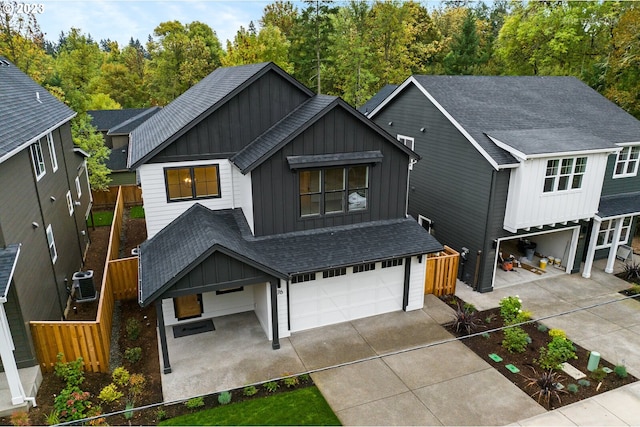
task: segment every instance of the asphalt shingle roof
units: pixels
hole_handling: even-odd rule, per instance
[[[146,305],[159,296],[164,287],[186,274],[206,254],[217,247],[230,251],[271,275],[283,278],[296,274],[387,259],[435,252],[443,249],[442,245],[429,234],[413,219],[401,219],[366,223],[256,238],[252,236],[241,209],[213,211],[199,204],[195,204],[156,235],[140,246],[140,267],[141,271],[140,302]]]
[[[130,138],[131,143],[128,166],[133,167],[156,149],[178,134],[182,130],[222,101],[241,87],[254,76],[270,66],[276,67],[271,63],[261,63],[233,67],[219,68],[214,71],[170,103],[160,111],[133,131]]]
[[[112,128],[121,124],[149,110],[148,108],[132,108],[128,109],[108,110],[88,110],[87,113],[91,118],[91,124],[100,131],[108,131]]]
[[[602,218],[606,218],[615,216],[632,214],[636,214],[640,213],[640,192],[632,192],[634,193],[629,193],[606,196],[601,197],[597,215]]]
[[[160,107],[157,106],[146,109],[142,112],[131,118],[109,129],[108,134],[111,135],[124,135],[128,134],[145,121],[147,120],[155,114],[160,111]]]
[[[366,114],[372,111],[398,87],[398,85],[388,84],[383,87],[374,95],[363,105],[358,108],[361,113]]]
[[[0,162],[4,160],[23,145],[30,142],[55,126],[74,118],[75,112],[61,102],[11,63],[2,57],[0,57],[0,146]]]
[[[564,128],[573,127],[583,134],[590,134],[612,143],[640,141],[640,122],[632,116],[585,84],[573,77],[497,76],[435,76],[415,75],[415,79],[478,143],[485,152],[499,165],[515,164],[515,159],[508,152],[495,145],[484,133],[490,131]]]
[[[20,249],[20,244],[12,244],[0,249],[0,297],[6,297],[9,288],[11,275],[13,271]]]

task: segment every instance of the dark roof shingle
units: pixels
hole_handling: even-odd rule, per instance
[[[87,113],[91,118],[91,124],[99,131],[108,131],[112,128],[121,124],[143,113],[150,109],[144,108],[128,108],[130,109],[106,110],[88,110]]]
[[[631,192],[633,193],[628,193],[605,196],[601,197],[597,214],[601,218],[605,218],[623,215],[637,214],[640,213],[640,192]]]
[[[10,285],[10,281],[20,250],[20,244],[11,244],[2,249],[0,246],[0,297],[5,298]]]
[[[383,87],[375,94],[363,105],[358,108],[358,111],[366,115],[368,113],[372,111],[394,91],[399,85],[388,84]]]

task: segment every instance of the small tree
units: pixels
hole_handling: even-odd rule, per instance
[[[110,155],[110,151],[105,145],[102,135],[91,125],[89,117],[85,114],[81,114],[72,121],[71,129],[74,144],[89,154],[87,161],[87,165],[91,190],[106,190],[112,179],[109,177],[110,171],[106,165],[106,161]]]

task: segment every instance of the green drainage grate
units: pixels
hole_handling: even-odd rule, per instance
[[[613,370],[607,367],[603,367],[602,369],[604,372],[608,374],[613,372]]]
[[[487,356],[495,362],[501,362],[503,359],[498,355],[494,353],[490,354]]]
[[[509,371],[513,373],[517,373],[521,371],[518,368],[512,364],[508,364],[504,366],[509,370]]]

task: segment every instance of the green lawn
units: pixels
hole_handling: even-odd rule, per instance
[[[288,392],[280,393],[268,397],[255,399],[231,404],[177,417],[161,422],[160,425],[197,425],[201,426],[210,425],[302,425],[313,425],[340,426],[340,422],[331,409],[318,389],[314,386]]]
[[[130,218],[144,218],[145,216],[143,206],[134,206],[130,208]]]
[[[113,211],[101,211],[92,213],[94,214],[89,216],[88,221],[87,219],[88,226],[93,226],[92,220],[92,216],[96,227],[103,226],[110,226],[113,220]]]

